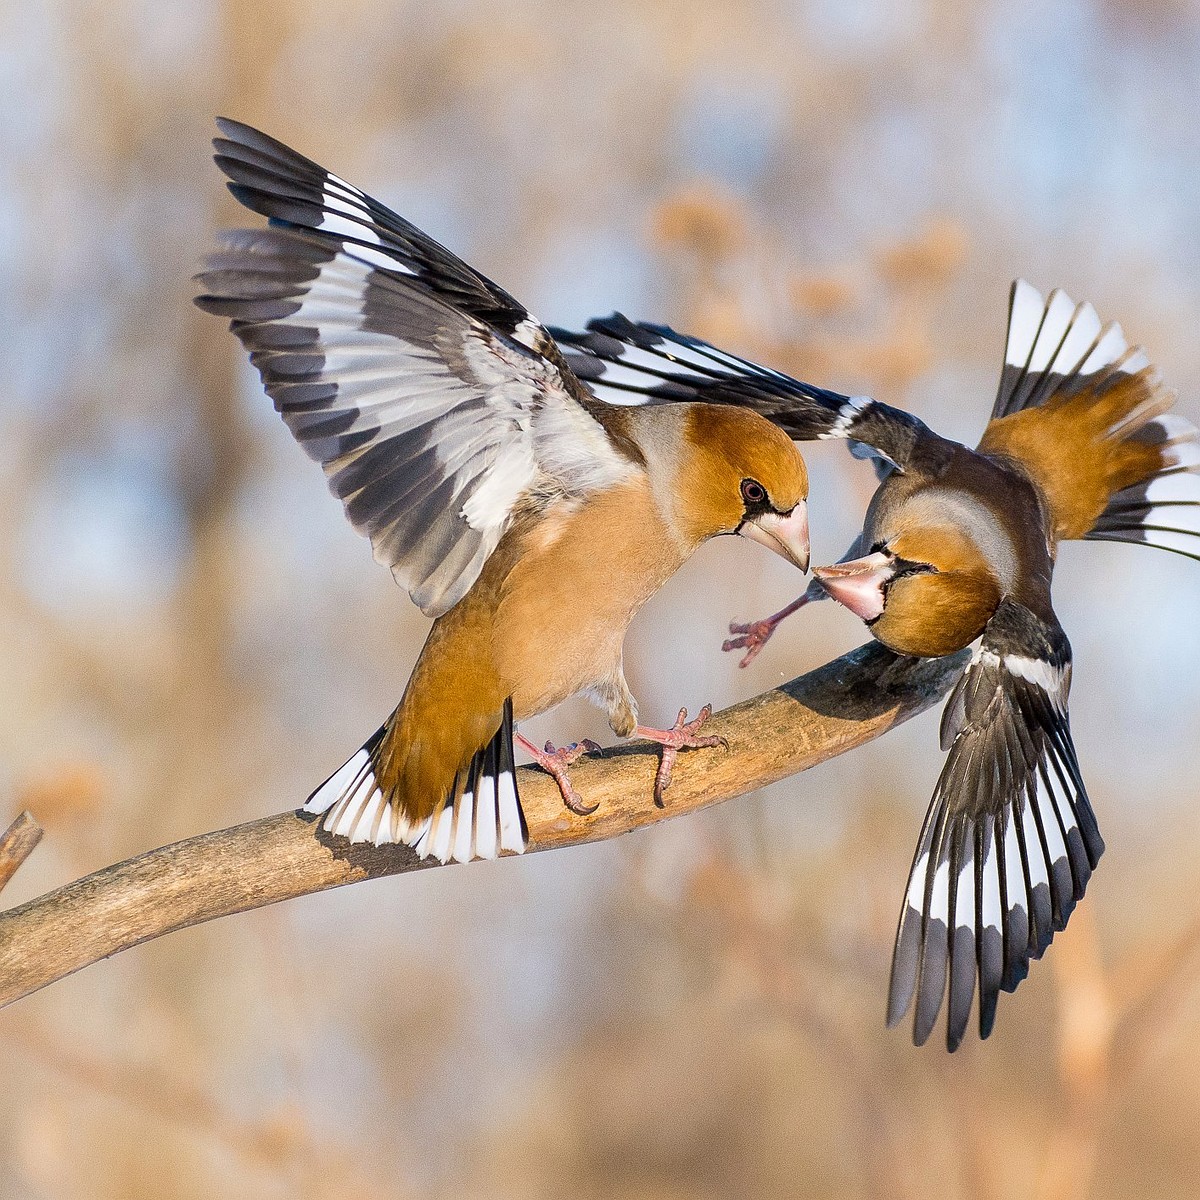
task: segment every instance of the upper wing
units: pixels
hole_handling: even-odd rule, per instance
[[[1119,324],[1102,324],[1091,304],[1076,304],[1059,289],[1046,298],[1020,279],[1012,287],[1006,357],[993,417],[980,443],[981,452],[1002,455],[1019,463],[1047,497],[1056,537],[1141,542],[1200,559],[1200,434],[1190,422],[1169,410],[1177,397],[1162,383],[1143,350],[1129,347]]]
[[[545,332],[518,301],[416,227],[368,195],[277,140],[245,124],[225,118],[216,119],[223,136],[213,139],[215,164],[229,177],[228,189],[240,203],[281,226],[303,228],[332,235],[363,262],[406,275],[459,310],[540,352],[538,333]]]
[[[901,471],[928,430],[917,418],[866,397],[849,397],[796,380],[661,325],[634,322],[620,314],[589,320],[586,333],[550,328],[567,364],[597,397],[611,404],[636,405],[684,400],[738,405],[752,408],[799,441],[837,438],[852,439],[871,447]]]
[[[440,616],[467,592],[519,508],[608,486],[633,468],[589,410],[594,401],[563,365],[545,330],[509,296],[384,206],[264,134],[224,120],[216,158],[239,201],[271,218],[274,229],[229,233],[199,279],[208,292],[196,300],[203,309],[230,317],[279,412],[307,452],[321,463],[354,528],[370,537],[376,558],[389,567],[427,615]]]
[[[1057,622],[1047,623],[1019,603],[1006,599],[985,629],[981,644],[947,702],[942,721],[942,744],[950,753],[935,789],[916,852],[896,939],[889,995],[888,1023],[898,1022],[916,994],[914,1042],[923,1044],[935,1022],[948,984],[947,1046],[955,1050],[965,1032],[977,974],[980,988],[979,1025],[983,1038],[991,1032],[999,989],[1013,990],[1068,919],[1104,849],[1080,774],[1069,728],[1067,707],[1071,662],[1069,642]]]

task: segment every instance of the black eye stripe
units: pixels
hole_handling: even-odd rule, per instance
[[[894,577],[931,573],[937,573],[938,569],[931,564],[895,557],[893,561],[894,565]]]
[[[882,553],[888,554],[892,571],[887,583],[901,577],[927,573],[940,573],[938,568],[931,564],[905,558],[890,551],[886,541],[877,541],[869,550],[869,554]]]

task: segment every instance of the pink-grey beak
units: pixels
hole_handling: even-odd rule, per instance
[[[843,605],[864,621],[870,622],[882,614],[885,604],[884,584],[894,575],[894,564],[891,556],[883,552],[876,552],[858,559],[815,569],[814,575],[830,596]]]
[[[746,520],[738,531],[741,535],[756,541],[791,561],[804,573],[808,570],[810,560],[809,529],[806,501],[801,501],[786,515],[768,511]]]

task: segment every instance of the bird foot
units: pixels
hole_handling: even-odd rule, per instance
[[[739,668],[745,668],[752,662],[773,634],[777,626],[786,618],[809,602],[810,597],[806,593],[780,611],[766,618],[745,624],[731,623],[728,630],[735,636],[723,642],[722,650],[727,652],[743,648],[747,651],[739,663]]]
[[[589,738],[555,750],[551,741],[546,741],[544,750],[540,750],[519,732],[514,737],[530,755],[535,763],[554,778],[559,788],[565,806],[576,815],[585,816],[593,814],[600,804],[586,805],[571,784],[568,769],[584,753],[600,751],[602,746]]]
[[[697,732],[712,714],[712,705],[706,704],[692,721],[687,722],[687,708],[681,708],[674,726],[668,730],[660,730],[637,725],[631,736],[644,738],[658,743],[662,749],[654,787],[654,803],[660,808],[665,807],[663,793],[671,784],[673,768],[679,751],[683,749],[728,746],[725,738],[719,736],[701,735]]]
[[[723,642],[722,650],[726,652],[745,648],[746,653],[739,662],[739,668],[745,668],[752,662],[773,634],[776,623],[769,617],[758,621],[742,624],[730,623],[729,630],[731,634],[738,635]]]

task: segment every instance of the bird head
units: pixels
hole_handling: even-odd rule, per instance
[[[809,564],[809,535],[807,509],[808,476],[804,460],[788,436],[766,419],[746,409],[722,405],[696,404],[688,406],[676,476],[676,513],[681,528],[698,543],[712,536],[736,533],[756,541],[784,557],[805,572]]]
[[[1001,601],[1001,588],[984,554],[963,530],[953,525],[916,525],[875,543],[870,553],[859,559],[816,569],[815,575],[827,593],[864,620],[876,638],[897,653],[937,657],[957,651],[978,637]]]

